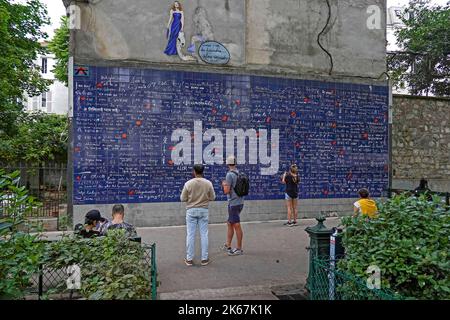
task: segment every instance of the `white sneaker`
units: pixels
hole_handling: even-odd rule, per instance
[[[235,248],[233,249],[231,249],[228,253],[229,256],[234,256],[241,255],[243,254],[243,250]]]
[[[202,260],[201,263],[202,266],[208,266],[206,265],[210,264],[210,260],[208,259],[206,260]]]
[[[232,250],[232,248],[227,246],[226,244],[225,244],[221,246],[220,249],[222,251],[228,253]]]

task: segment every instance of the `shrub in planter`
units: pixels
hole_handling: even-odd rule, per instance
[[[58,275],[62,274],[61,289],[66,290],[65,272],[69,266],[78,265],[81,270],[81,294],[87,299],[149,299],[151,294],[150,281],[150,267],[144,260],[145,252],[139,243],[129,241],[123,230],[113,230],[108,233],[108,237],[104,237],[85,240],[74,236],[66,236],[60,241],[53,243],[45,243],[39,240],[40,234],[33,235],[20,232],[19,229],[30,229],[22,226],[26,223],[24,217],[37,203],[34,198],[30,197],[25,187],[18,187],[19,172],[7,174],[0,168],[0,222],[13,227],[0,229],[0,299],[19,299],[24,297],[31,285],[31,281],[39,272],[39,267],[44,264],[46,270],[59,270]]]
[[[50,245],[47,257],[46,267],[56,269],[65,269],[70,266],[75,265],[79,266],[81,271],[81,294],[84,298],[96,300],[105,300],[122,299],[129,300],[150,299],[151,292],[150,283],[150,267],[144,260],[145,251],[139,243],[130,241],[123,230],[113,230],[108,232],[108,236],[88,239],[82,239],[75,236],[65,237],[61,240]]]
[[[20,299],[24,297],[31,284],[31,278],[38,272],[40,263],[43,259],[44,247],[43,243],[37,241],[37,236],[18,232],[10,235],[7,240],[4,239],[0,240],[0,299]]]
[[[444,206],[439,197],[434,197],[432,201],[428,201],[425,195],[418,198],[405,195],[399,195],[383,203],[379,203],[379,217],[370,221],[360,217],[347,217],[342,220],[345,227],[343,235],[343,242],[346,249],[346,258],[339,262],[339,269],[346,272],[367,279],[366,271],[369,266],[376,265],[381,269],[381,280],[382,288],[388,288],[406,297],[422,299],[450,299],[450,209]]]

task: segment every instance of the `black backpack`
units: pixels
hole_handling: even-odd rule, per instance
[[[236,184],[234,188],[235,193],[240,197],[247,196],[249,193],[249,178],[243,173],[239,172],[231,171],[232,173],[236,174],[237,178]]]

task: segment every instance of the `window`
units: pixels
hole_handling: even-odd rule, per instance
[[[43,92],[45,93],[42,93],[41,98],[41,107],[42,109],[46,109],[47,103],[47,93]]]
[[[47,93],[47,112],[50,113],[52,112],[52,93],[53,92],[49,91]]]
[[[32,100],[32,110],[35,111],[37,110],[38,100],[39,97],[33,97]]]
[[[43,57],[42,60],[42,68],[41,70],[43,74],[47,74],[47,58]]]

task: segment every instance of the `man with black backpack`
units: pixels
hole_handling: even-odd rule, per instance
[[[224,192],[227,196],[228,200],[228,209],[229,217],[227,223],[227,242],[222,246],[222,250],[226,252],[231,256],[242,255],[243,253],[242,247],[243,233],[240,223],[240,214],[244,205],[244,196],[248,195],[249,189],[249,181],[245,174],[239,172],[236,167],[236,159],[233,155],[227,158],[226,163],[229,169],[225,180],[222,184]],[[236,233],[237,243],[236,249],[231,247],[231,246],[234,233]]]

